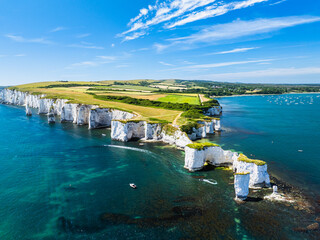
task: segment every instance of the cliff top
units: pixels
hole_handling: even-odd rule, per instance
[[[241,161],[249,163],[253,163],[259,166],[262,166],[266,164],[267,163],[261,160],[251,159],[246,156],[247,155],[241,154],[240,153],[238,160],[239,161]]]
[[[219,147],[219,145],[217,144],[212,143],[208,142],[204,142],[206,143],[196,143],[188,144],[187,147],[195,149],[201,151],[199,150],[203,150],[209,147]]]

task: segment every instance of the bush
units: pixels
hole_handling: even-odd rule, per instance
[[[193,130],[193,128],[197,128],[196,129],[200,127],[198,123],[194,122],[188,122],[187,124],[183,125],[180,127],[181,131],[186,132],[188,134],[192,134]]]

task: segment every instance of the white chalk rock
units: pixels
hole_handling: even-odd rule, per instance
[[[145,122],[145,140],[152,140],[157,141],[161,139],[162,128],[161,124],[155,123],[149,123]]]
[[[39,99],[38,102],[39,100],[38,110],[38,114],[47,114],[49,113],[51,108],[53,105],[53,100],[51,99]]]
[[[77,122],[77,109],[78,105],[76,104],[66,104],[62,107],[61,116],[61,122]]]
[[[145,122],[143,121],[137,121],[139,122],[133,121],[126,121],[128,122],[117,120],[113,120],[111,123],[111,139],[126,142],[132,139],[140,139],[144,138],[145,134]]]
[[[55,123],[55,116],[53,106],[48,114],[47,113],[48,119],[48,123]]]
[[[109,109],[105,108],[97,108],[95,109],[91,109],[89,116],[89,129],[93,129],[109,127],[111,126],[112,114]]]
[[[216,107],[209,108],[205,113],[205,115],[210,116],[218,116],[222,114],[222,107],[220,106],[214,106]]]
[[[117,110],[112,110],[112,120],[127,120],[133,118],[135,115],[131,113],[123,111]]]
[[[185,146],[191,143],[193,143],[192,142],[187,135],[187,134],[177,129],[174,133],[172,133],[166,132],[165,128],[164,128],[161,135],[162,135],[162,141],[169,144],[174,145],[181,148],[185,148]]]
[[[192,148],[188,146],[186,146],[185,151],[185,163],[184,167],[190,171],[194,171],[201,170],[204,166],[206,162],[212,165],[219,166],[232,165],[233,161],[238,158],[237,157],[237,153],[234,153],[230,151],[224,151],[221,147],[217,146],[204,147],[199,150],[196,148]]]
[[[233,168],[235,172],[249,172],[250,174],[250,185],[249,183],[250,188],[269,187],[270,187],[270,179],[269,175],[267,171],[267,164],[261,165],[256,165],[258,164],[238,160],[241,158],[239,158],[234,161]]]
[[[78,112],[77,120],[76,121],[77,125],[87,125],[89,122],[89,118],[91,107],[90,105],[83,105],[79,106],[77,110]]]
[[[29,109],[28,105],[25,106],[26,115],[28,116],[32,116],[32,112],[30,108]]]
[[[250,173],[248,172],[244,172],[242,173],[236,173],[234,176],[234,186],[236,197],[236,199],[243,200],[245,200],[247,197],[249,193],[249,189]]]
[[[215,119],[213,120],[214,126],[214,131],[221,131],[221,124],[220,119]]]

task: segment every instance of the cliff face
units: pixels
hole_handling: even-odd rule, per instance
[[[236,199],[243,200],[245,200],[247,197],[249,193],[249,189],[250,173],[245,172],[241,173],[235,174],[234,179],[234,185],[236,197]]]
[[[122,111],[98,108],[97,106],[93,105],[69,104],[67,99],[59,99],[55,100],[51,99],[46,99],[44,95],[32,95],[28,93],[18,91],[14,90],[4,89],[0,92],[0,101],[6,104],[18,105],[26,107],[26,114],[31,115],[32,113],[30,108],[34,108],[38,109],[38,114],[50,114],[50,119],[47,120],[51,122],[55,121],[55,116],[60,116],[61,122],[72,122],[78,125],[89,125],[89,128],[94,129],[92,128],[110,127],[112,119],[129,119],[135,116],[134,114]]]
[[[234,172],[239,173],[248,172],[250,180],[248,183],[250,188],[270,187],[270,180],[269,175],[267,171],[267,163],[261,164],[261,162],[249,161],[244,161],[240,160],[240,155],[237,153],[229,151],[225,151],[220,147],[206,147],[202,150],[200,150],[186,146],[185,151],[185,165],[184,167],[190,171],[196,171],[201,170],[204,166],[206,162],[212,165],[218,166],[223,165],[233,165]]]
[[[237,153],[234,153],[230,151],[225,151],[220,147],[209,147],[205,148],[202,150],[198,150],[187,146],[185,149],[185,163],[184,167],[190,171],[192,172],[200,170],[203,168],[206,162],[212,165],[218,166],[223,165],[232,165],[236,157],[237,159]]]
[[[216,107],[209,108],[205,114],[205,115],[210,116],[218,116],[222,114],[222,107],[220,106],[214,106]]]
[[[216,132],[217,131],[221,131],[220,120],[221,119],[214,119],[210,121],[198,121],[198,124],[201,126],[198,128],[193,128],[193,130],[191,134],[188,134],[188,137],[192,140],[200,139],[202,138],[206,138],[207,136],[207,134],[212,134]]]
[[[235,172],[249,172],[250,174],[250,179],[249,186],[250,188],[263,187],[270,187],[270,180],[269,175],[267,171],[267,164],[262,165],[258,165],[254,163],[250,163],[242,161],[239,161],[237,158],[235,162],[234,160],[233,168]]]
[[[139,139],[153,141],[161,141],[167,143],[176,145],[177,147],[184,148],[188,144],[192,143],[192,142],[185,133],[182,132],[178,129],[171,127],[169,131],[160,124],[156,123],[149,123],[145,121],[121,121],[113,120],[111,123],[111,138],[115,140],[124,141],[124,142],[129,141],[133,139]]]

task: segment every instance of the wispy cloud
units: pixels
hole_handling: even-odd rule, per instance
[[[282,0],[269,4],[270,6],[277,5],[281,3],[288,1],[286,0]]]
[[[118,36],[124,36],[124,41],[132,40],[138,38],[147,34],[149,28],[156,25],[163,24],[162,28],[169,29],[189,23],[204,19],[215,17],[225,14],[231,11],[249,7],[262,2],[266,2],[269,0],[251,0],[235,1],[227,3],[221,0],[167,0],[165,1],[156,1],[156,5],[150,5],[146,8],[141,9],[139,13],[136,17],[131,19],[128,25],[131,28]]]
[[[251,71],[245,72],[223,73],[219,74],[213,74],[205,75],[201,76],[201,78],[213,80],[233,80],[235,81],[248,78],[274,77],[292,76],[301,75],[307,75],[320,74],[320,68],[318,67],[309,67],[305,68],[273,68],[262,70]]]
[[[179,47],[190,47],[193,45],[201,43],[212,44],[216,44],[222,41],[226,40],[237,39],[250,36],[255,36],[255,35],[273,32],[281,29],[295,26],[303,24],[311,23],[320,21],[320,17],[314,16],[293,16],[289,17],[285,17],[264,19],[258,19],[247,21],[237,20],[230,23],[214,25],[206,28],[196,33],[189,36],[171,39],[167,40],[171,43],[165,44],[161,44],[157,43],[153,46],[159,51],[161,51],[169,47],[179,45]]]
[[[213,55],[226,54],[237,53],[241,53],[256,49],[259,47],[252,47],[250,48],[238,48],[226,51],[224,51],[213,53],[205,54],[208,55]]]
[[[159,63],[165,66],[175,66],[173,64],[167,63],[168,62],[159,61]]]
[[[16,42],[27,43],[31,43],[48,44],[53,44],[53,42],[44,38],[35,38],[31,39],[25,38],[21,36],[11,34],[7,34],[4,36]]]
[[[86,33],[82,34],[76,35],[76,38],[83,38],[87,37],[91,35],[90,33]]]
[[[261,59],[259,60],[254,60],[240,61],[226,62],[216,63],[204,64],[192,65],[176,68],[168,69],[171,70],[195,70],[206,69],[222,67],[237,65],[241,65],[255,63],[262,63],[274,61],[274,59]]]
[[[104,49],[104,47],[98,46],[96,46],[91,43],[86,42],[82,42],[78,44],[71,44],[67,46],[70,47],[79,48],[92,49],[100,50]]]
[[[131,55],[127,53],[122,53],[121,55],[115,56],[97,56],[92,59],[87,61],[83,61],[75,63],[72,64],[66,67],[66,69],[72,69],[78,67],[95,67],[100,66],[105,64],[116,63],[117,61],[118,65],[122,65],[124,64],[119,64],[120,61],[126,59],[130,57]]]
[[[24,57],[28,55],[25,54],[17,54],[13,56],[17,57]]]
[[[50,32],[57,32],[62,31],[67,29],[64,27],[58,26],[60,27],[53,28],[55,29],[50,30]]]

